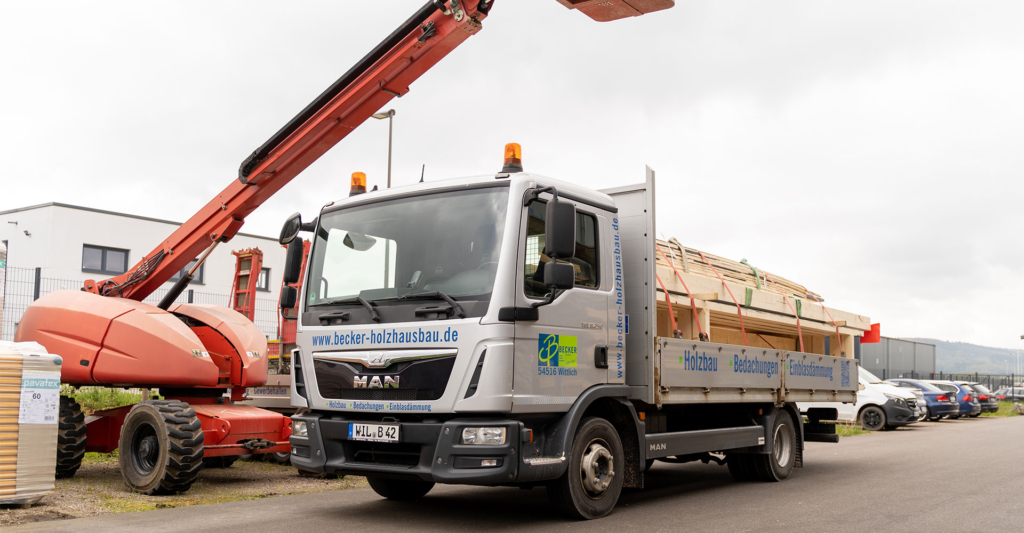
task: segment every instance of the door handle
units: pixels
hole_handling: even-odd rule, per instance
[[[599,345],[595,347],[595,353],[594,357],[595,361],[595,367],[601,369],[608,369],[608,347],[604,345]]]

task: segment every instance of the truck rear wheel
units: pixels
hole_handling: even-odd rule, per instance
[[[588,417],[581,422],[572,444],[569,464],[566,472],[560,478],[548,483],[547,490],[552,504],[563,514],[576,519],[592,519],[606,516],[613,510],[621,493],[625,468],[625,458],[621,441],[614,427],[604,419],[596,417]]]
[[[413,480],[382,478],[371,476],[367,476],[368,485],[379,495],[390,500],[403,501],[411,501],[419,499],[424,496],[434,487],[435,483],[419,480]]]
[[[793,419],[787,411],[779,411],[775,418],[772,429],[772,453],[751,455],[757,478],[762,481],[777,482],[788,478],[791,474],[796,462],[796,452],[798,444]]]
[[[200,421],[188,404],[177,400],[149,400],[134,405],[123,423],[119,443],[119,459],[121,472],[127,486],[133,491],[148,495],[164,495],[187,491],[196,480],[203,465],[203,434]]]
[[[55,476],[59,479],[64,478],[72,478],[81,465],[85,450],[87,429],[84,420],[84,415],[79,404],[72,398],[62,395],[59,400],[58,438],[56,468]]]

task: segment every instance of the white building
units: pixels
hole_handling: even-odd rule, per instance
[[[24,310],[34,297],[59,289],[80,289],[84,280],[93,279],[99,281],[126,272],[168,237],[181,223],[141,216],[57,203],[48,203],[0,212],[0,241],[6,248],[6,288],[0,292],[4,297],[2,340],[10,340]],[[259,248],[263,253],[263,270],[260,275],[255,322],[272,340],[277,336],[277,303],[286,251],[274,238],[238,233],[230,242],[219,245],[208,258],[185,293],[178,300],[229,306],[236,261],[231,252],[248,248]],[[173,285],[173,278],[145,301],[156,303]]]

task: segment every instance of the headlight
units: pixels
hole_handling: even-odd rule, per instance
[[[461,444],[472,445],[503,445],[506,440],[506,428],[502,427],[471,427],[464,428],[462,433]]]
[[[305,421],[294,421],[292,427],[292,435],[297,436],[303,437],[307,437],[307,425]]]
[[[885,392],[885,396],[889,399],[893,401],[898,404],[903,405],[906,403],[904,399],[898,396],[892,394],[886,393]]]

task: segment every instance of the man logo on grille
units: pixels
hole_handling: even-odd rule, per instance
[[[392,376],[359,376],[354,376],[353,384],[353,388],[368,388],[372,389],[376,388],[395,389],[399,388],[399,380],[400,376],[396,375]],[[383,383],[381,379],[383,377]]]

